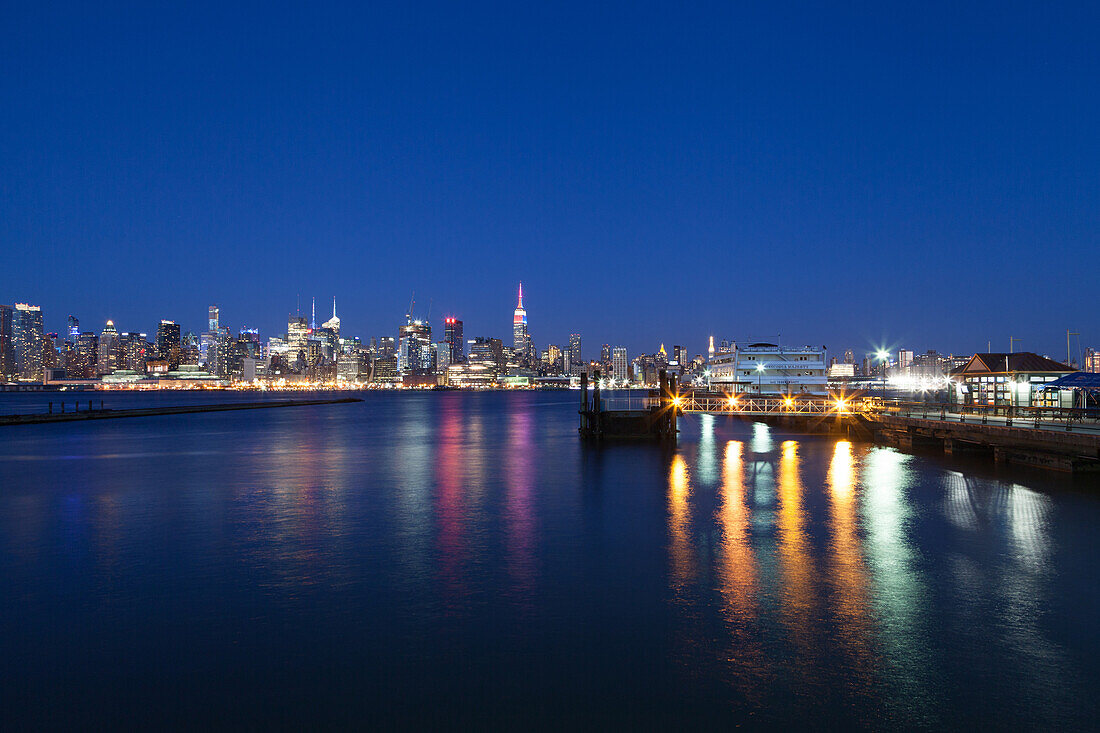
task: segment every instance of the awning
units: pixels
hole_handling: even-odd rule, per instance
[[[1079,372],[1075,372],[1063,376],[1051,382],[1044,383],[1039,387],[1042,389],[1069,389],[1100,390],[1100,373]]]

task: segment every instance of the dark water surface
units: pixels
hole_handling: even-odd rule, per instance
[[[688,416],[674,453],[644,444],[586,450],[576,437],[576,393],[454,393],[370,393],[358,404],[0,428],[0,691],[5,727],[93,725],[174,726],[564,725],[890,727],[1088,728],[1094,725],[1100,686],[1099,489],[1033,473],[1027,475],[706,416]]]

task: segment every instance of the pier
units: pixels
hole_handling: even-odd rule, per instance
[[[242,410],[276,408],[361,402],[359,398],[340,398],[338,399],[280,400],[202,405],[172,406],[115,410],[102,408],[102,400],[99,409],[94,409],[94,405],[90,400],[87,409],[79,412],[79,403],[74,402],[74,410],[66,412],[52,412],[52,402],[50,412],[44,413],[0,416],[0,426],[24,425],[106,419]]]
[[[1080,409],[1054,408],[981,408],[958,411],[958,406],[923,403],[885,402],[878,397],[855,396],[773,396],[731,395],[709,392],[687,392],[671,397],[677,408],[684,413],[706,413],[762,422],[779,427],[803,432],[835,434],[895,446],[905,450],[938,449],[949,455],[971,454],[988,456],[998,463],[1021,465],[1072,473],[1100,471],[1100,416]]]

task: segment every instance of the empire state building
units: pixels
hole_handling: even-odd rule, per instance
[[[513,323],[513,335],[514,339],[513,343],[514,351],[517,357],[525,361],[530,358],[531,344],[530,337],[528,332],[527,315],[523,305],[523,299],[522,282],[519,286],[518,303],[514,312]]]

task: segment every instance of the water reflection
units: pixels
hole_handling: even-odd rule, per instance
[[[463,439],[465,429],[461,399],[446,399],[441,405],[436,470],[436,519],[438,527],[439,571],[444,597],[451,605],[466,596],[464,569],[466,559],[465,534],[464,481],[466,452]]]
[[[933,672],[934,661],[929,655],[927,616],[928,595],[910,535],[913,509],[908,496],[913,476],[906,464],[913,458],[888,448],[872,449],[865,461],[863,503],[860,514],[867,530],[866,549],[871,576],[872,600],[879,623],[884,656],[891,669],[892,699],[899,705],[903,705],[926,724],[934,723],[937,715],[936,692],[929,685],[929,674]]]
[[[668,509],[669,523],[671,570],[672,587],[681,594],[694,575],[694,565],[690,513],[691,509],[690,502],[691,491],[690,478],[687,464],[683,456],[677,453],[672,460],[669,472]]]
[[[857,470],[852,445],[849,441],[838,441],[835,445],[827,476],[831,537],[829,548],[830,562],[828,576],[833,592],[833,610],[838,636],[852,664],[852,670],[857,677],[863,677],[871,659],[871,625],[868,611],[867,570],[862,557],[862,549],[858,531],[858,513],[856,499]],[[862,686],[868,685],[864,678]]]
[[[505,512],[507,547],[507,568],[513,582],[513,587],[525,606],[529,603],[534,589],[535,571],[535,525],[533,493],[534,471],[534,452],[532,448],[532,432],[535,426],[530,406],[525,403],[513,407],[509,421],[508,462],[506,469],[506,493]]]
[[[782,442],[779,465],[777,490],[779,501],[777,521],[778,537],[778,551],[781,578],[780,607],[781,619],[798,648],[798,658],[807,663],[812,652],[811,624],[813,608],[815,565],[805,530],[806,514],[803,508],[803,486],[799,468],[798,443],[792,440]]]

